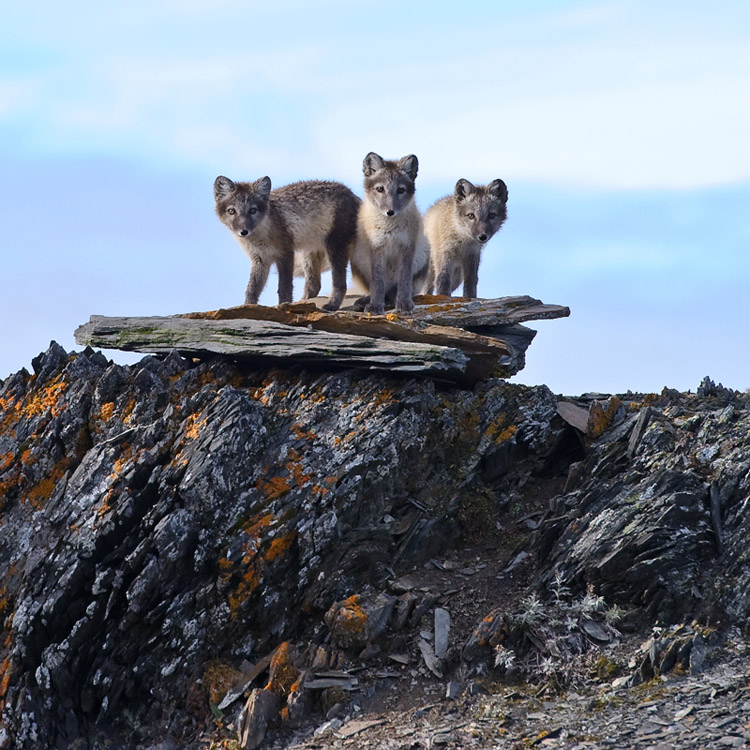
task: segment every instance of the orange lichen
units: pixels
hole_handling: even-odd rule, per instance
[[[10,682],[11,672],[11,665],[10,658],[6,657],[0,665],[0,699],[5,699]]]
[[[130,398],[122,413],[122,423],[127,424],[132,420],[133,412],[136,406],[136,400],[134,396]]]
[[[293,653],[289,642],[284,641],[276,650],[271,660],[269,668],[269,680],[264,689],[272,691],[279,695],[287,695],[291,691],[293,686],[299,681],[300,675],[300,671],[296,668],[292,662]]]
[[[106,402],[101,408],[100,416],[103,422],[108,423],[111,419],[114,413],[114,402]]]
[[[236,616],[240,607],[258,587],[261,579],[262,565],[262,559],[255,563],[251,563],[247,570],[242,577],[240,582],[235,591],[229,594],[228,600],[231,614]]]
[[[501,417],[487,428],[486,434],[497,444],[505,442],[515,436],[517,432],[517,426],[515,425],[504,426],[506,421],[505,417]]]
[[[133,449],[131,444],[123,443],[120,455],[115,461],[113,465],[113,470],[109,477],[111,481],[119,479],[130,460],[132,456]]]
[[[337,630],[341,630],[349,634],[355,634],[364,633],[367,625],[368,618],[361,606],[361,597],[358,595],[353,595],[343,601],[336,614],[335,621]]]
[[[14,452],[9,452],[0,456],[0,472],[2,472],[10,466],[14,459]]]
[[[187,439],[196,440],[199,436],[200,432],[208,420],[208,417],[204,417],[200,421],[198,412],[193,414],[189,415],[185,421],[185,435]]]
[[[25,405],[20,407],[20,412],[24,417],[29,418],[37,416],[49,411],[51,412],[52,416],[58,416],[61,412],[62,408],[59,403],[60,399],[67,389],[68,385],[63,379],[62,373],[50,383],[32,395]]]
[[[41,508],[46,501],[51,497],[58,483],[64,474],[68,467],[69,459],[62,459],[53,469],[49,476],[45,477],[35,484],[29,491],[26,499],[36,508]]]
[[[594,401],[590,404],[587,427],[587,435],[592,439],[600,436],[608,428],[621,404],[620,399],[616,396],[611,396],[606,402]]]
[[[258,488],[269,501],[280,497],[289,492],[291,489],[288,478],[280,477],[273,477],[267,480],[259,480],[257,486]]]
[[[30,449],[26,449],[22,454],[20,459],[23,464],[27,465],[31,463],[32,459],[32,453]]]
[[[302,468],[302,457],[296,450],[292,449],[288,453],[289,459],[285,465],[287,470],[294,480],[297,487],[301,487],[311,481],[312,475],[305,473]]]
[[[295,532],[290,532],[290,533],[272,540],[264,556],[267,561],[271,562],[280,556],[284,555],[291,547],[296,536]]]

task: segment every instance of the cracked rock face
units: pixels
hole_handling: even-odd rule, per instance
[[[746,619],[750,611],[747,544],[748,520],[746,508],[750,495],[750,396],[703,384],[698,394],[678,394],[667,390],[652,405],[632,404],[622,423],[611,428],[589,446],[583,467],[577,467],[577,487],[552,503],[555,509],[538,533],[539,557],[544,569],[542,581],[549,582],[556,573],[579,588],[590,583],[607,601],[642,606],[651,618],[672,624],[692,616],[713,619]],[[648,423],[642,418],[644,409],[649,411]]]
[[[544,387],[530,388],[489,379],[470,389],[440,387],[431,382],[359,373],[240,369],[220,360],[196,365],[174,354],[123,367],[90,350],[71,355],[55,344],[34,361],[34,375],[21,371],[0,384],[0,748],[67,748],[82,741],[92,747],[157,746],[168,737],[180,747],[194,747],[211,720],[210,708],[239,680],[249,686],[266,656],[279,673],[278,645],[289,641],[311,656],[306,664],[340,671],[343,651],[373,655],[398,632],[404,645],[426,614],[433,617],[436,601],[397,587],[415,565],[460,548],[466,535],[494,524],[514,506],[522,517],[524,492],[536,478],[568,472],[565,493],[549,498],[547,516],[533,521],[533,541],[513,559],[536,559],[535,589],[542,594],[560,580],[576,599],[589,590],[651,622],[744,623],[750,613],[750,562],[747,546],[750,492],[750,397],[704,382],[698,392],[606,400],[587,436],[559,417],[557,399]],[[464,648],[465,659],[493,661],[492,646],[545,650],[538,637],[512,640],[502,626],[512,622],[502,600]],[[344,700],[326,681],[344,679],[338,672],[308,683],[270,678],[265,690],[276,690],[291,725],[302,719],[316,689],[322,706]],[[579,617],[581,643],[611,638],[603,622]],[[685,644],[654,651],[650,669],[664,670]],[[255,714],[244,713],[243,732],[261,736],[247,723]]]
[[[131,367],[112,365],[100,353],[69,354],[55,344],[34,361],[34,375],[22,371],[0,384],[0,694],[3,740],[15,748],[66,747],[76,740],[155,742],[167,734],[187,740],[207,722],[207,701],[200,692],[204,665],[212,659],[242,660],[265,654],[288,637],[322,640],[327,632],[323,616],[336,603],[391,575],[393,567],[423,560],[459,540],[462,528],[456,520],[478,494],[502,505],[552,453],[563,430],[550,391],[487,380],[473,390],[439,389],[431,382],[344,373],[242,371],[220,361],[196,365],[173,354],[162,360],[150,357]]]

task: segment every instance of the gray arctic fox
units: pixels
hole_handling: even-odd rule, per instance
[[[294,183],[272,190],[270,177],[265,176],[253,182],[234,182],[226,177],[218,176],[214,184],[217,216],[231,232],[252,261],[251,272],[245,295],[245,304],[256,304],[267,280],[271,264],[276,264],[278,272],[278,303],[292,302],[293,275],[305,275],[304,298],[316,297],[321,289],[321,271],[331,268],[334,288],[324,309],[331,311],[339,309],[346,292],[346,276],[349,257],[355,243],[360,200],[346,185],[328,181],[306,181]]]
[[[464,179],[459,179],[455,187],[454,194],[440,199],[427,210],[424,217],[424,226],[430,249],[430,268],[424,291],[430,295],[435,286],[437,294],[449,296],[463,282],[463,297],[473,298],[477,297],[478,268],[483,247],[500,228],[507,218],[508,191],[504,182],[498,178],[486,186],[476,186]]]
[[[413,288],[420,289],[426,277],[428,266],[428,246],[424,235],[421,215],[414,200],[418,161],[416,156],[408,155],[397,161],[387,161],[371,151],[363,161],[365,197],[359,210],[357,242],[351,257],[353,278],[370,291],[369,295],[358,299],[354,307],[376,314],[382,314],[386,303],[395,305],[398,312],[407,313],[414,309]]]

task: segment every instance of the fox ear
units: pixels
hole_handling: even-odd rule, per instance
[[[229,197],[234,191],[236,186],[232,180],[223,176],[218,176],[214,183],[214,191],[216,201]]]
[[[460,202],[476,192],[476,187],[469,181],[465,179],[459,179],[455,185],[454,196],[457,202]]]
[[[271,191],[272,185],[270,177],[265,176],[257,180],[254,184],[255,192],[264,198],[268,198]]]
[[[502,179],[494,179],[488,186],[488,192],[495,197],[500,199],[503,201],[507,201],[508,197],[508,190],[506,185]]]
[[[363,161],[363,171],[366,176],[370,176],[384,167],[384,160],[377,154],[373,152],[369,152]]]
[[[399,160],[398,165],[399,169],[409,175],[412,180],[416,180],[418,169],[418,158],[412,154],[406,156]]]

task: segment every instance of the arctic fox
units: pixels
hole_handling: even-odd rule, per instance
[[[291,302],[293,290],[293,275],[305,275],[304,298],[316,297],[320,290],[320,275],[328,263],[332,272],[333,288],[325,309],[331,311],[339,308],[346,292],[346,275],[349,256],[353,248],[357,231],[357,215],[361,201],[347,186],[336,182],[322,181],[297,182],[272,190],[270,177],[265,176],[253,182],[234,182],[226,177],[218,176],[214,184],[217,216],[233,234],[252,261],[251,273],[245,296],[245,304],[256,304],[267,280],[271,264],[276,264],[278,272],[278,303]]]
[[[357,241],[351,257],[353,278],[370,291],[369,295],[358,299],[354,307],[376,314],[382,314],[386,303],[395,305],[397,312],[408,313],[414,309],[413,287],[420,289],[425,280],[428,268],[428,245],[423,231],[422,218],[414,200],[415,184],[418,168],[417,156],[409,155],[397,161],[387,161],[371,151],[365,158],[363,164],[365,197],[359,209]]]
[[[427,210],[424,217],[424,226],[430,249],[430,268],[424,291],[430,295],[435,285],[437,294],[449,296],[463,282],[463,297],[473,298],[477,297],[478,268],[483,247],[500,228],[507,218],[507,207],[508,191],[504,182],[498,178],[486,186],[476,186],[464,179],[459,179],[455,187],[454,194],[440,199]]]

